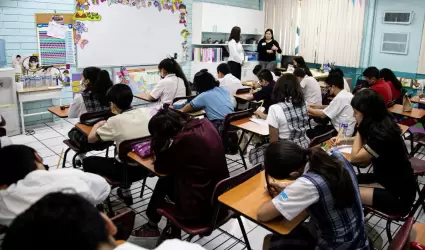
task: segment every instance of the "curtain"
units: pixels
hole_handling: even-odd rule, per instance
[[[343,0],[302,0],[300,12],[300,54],[308,62],[320,63],[335,62],[338,66],[355,67],[359,67],[363,33],[363,28],[365,12],[365,1],[357,1]]]
[[[271,28],[274,32],[274,36],[275,40],[279,42],[282,50],[282,55],[294,55],[296,46],[296,37],[299,2],[298,0],[265,0],[265,29]]]
[[[425,21],[424,24],[422,36],[421,50],[420,51],[419,59],[417,73],[421,74],[425,74]]]

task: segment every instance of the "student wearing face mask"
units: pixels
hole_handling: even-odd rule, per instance
[[[179,64],[172,58],[167,58],[162,60],[158,66],[162,80],[157,83],[154,88],[149,94],[147,93],[141,95],[142,99],[152,101],[158,101],[159,105],[168,104],[172,104],[174,99],[177,97],[191,96],[191,92],[188,81]]]
[[[111,111],[116,115],[110,118],[106,121],[101,121],[94,125],[88,137],[88,143],[94,143],[99,142],[114,141],[118,150],[123,141],[145,137],[149,135],[148,127],[148,123],[150,119],[150,110],[145,108],[136,109],[131,107],[133,96],[132,92],[129,86],[125,84],[114,84],[107,93],[107,97],[110,102]],[[83,167],[84,171],[101,175],[115,181],[122,182],[127,181],[126,185],[119,188],[117,192],[119,197],[130,206],[133,202],[132,197],[129,189],[132,182],[140,180],[146,173],[141,167],[129,167],[121,162],[118,156],[115,158],[108,158],[96,156],[91,156],[83,159]]]
[[[350,136],[354,133],[355,124],[355,120],[353,117],[353,109],[350,103],[354,95],[344,89],[344,83],[343,78],[340,74],[335,74],[328,77],[325,82],[328,88],[331,95],[335,96],[328,106],[324,109],[315,109],[311,107],[308,108],[309,116],[313,117],[322,118],[328,118],[331,122],[332,125],[318,125],[312,129],[308,130],[307,134],[310,139],[312,139],[333,130],[335,134],[339,131],[341,123],[347,123],[348,127],[347,128],[346,134]]]
[[[68,118],[79,118],[82,114],[103,111],[109,109],[109,105],[106,99],[106,93],[113,84],[107,71],[96,67],[88,67],[83,70],[82,77],[82,85],[84,89],[81,94],[76,94],[73,101],[70,105],[68,116]]]
[[[96,205],[102,203],[108,196],[110,192],[110,185],[100,176],[88,173],[72,168],[60,169],[52,171],[47,171],[48,167],[43,164],[43,160],[40,156],[34,149],[24,145],[11,145],[0,149],[0,159],[2,159],[0,166],[0,225],[4,225],[8,226],[15,218],[48,193],[59,192],[76,193],[87,199],[91,204]]]

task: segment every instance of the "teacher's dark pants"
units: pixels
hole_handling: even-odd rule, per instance
[[[242,68],[241,64],[238,63],[233,61],[228,61],[228,64],[230,68],[231,72],[231,74],[240,80],[241,80],[241,66]]]

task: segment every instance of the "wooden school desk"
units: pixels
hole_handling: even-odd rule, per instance
[[[86,125],[81,123],[77,123],[76,125],[75,123],[75,127],[85,134],[86,135],[88,136],[90,133],[93,127],[93,126]]]
[[[425,110],[421,109],[413,108],[411,112],[404,112],[403,109],[403,105],[397,104],[395,104],[395,105],[387,109],[392,113],[416,119],[420,119],[425,116]]]
[[[291,221],[282,218],[264,223],[257,220],[257,212],[261,205],[271,200],[271,198],[265,188],[266,183],[265,178],[264,171],[261,172],[245,182],[226,192],[218,198],[219,202],[250,220],[266,229],[278,234],[285,235],[289,234],[292,230],[305,220],[308,216],[307,212],[303,212]]]
[[[48,110],[50,112],[54,115],[60,118],[68,118],[69,108],[70,107],[66,107],[63,111],[60,106],[52,106],[54,107],[49,107]]]
[[[143,95],[142,94],[138,94],[133,96],[139,99],[143,100],[147,102],[156,102],[156,100],[154,100],[154,101],[143,98]]]
[[[412,103],[413,102],[414,103],[425,104],[425,98],[419,98],[419,96],[415,96],[410,99]]]
[[[252,98],[252,94],[250,93],[244,93],[242,94],[235,94],[234,96],[235,98],[243,101],[249,101],[247,102],[255,101]]]
[[[142,166],[157,176],[161,177],[162,176],[167,176],[164,174],[162,174],[155,171],[153,163],[153,157],[143,158],[140,157],[140,156],[133,152],[130,152],[126,155],[130,158],[135,161]]]

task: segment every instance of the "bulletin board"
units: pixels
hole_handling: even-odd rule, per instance
[[[181,22],[182,18],[182,13],[178,8],[172,9],[175,1],[114,0],[102,1],[89,1],[81,0],[77,7],[80,11],[79,16],[87,14],[87,18],[92,20],[83,20],[84,31],[81,36],[84,46],[77,46],[77,64],[78,68],[82,68],[90,66],[105,67],[144,65],[157,65],[160,61],[168,56],[172,56],[176,53],[179,61],[183,50],[182,45],[185,41],[184,32],[186,25]],[[74,20],[79,21],[79,17],[74,17]]]
[[[74,43],[73,20],[73,14],[53,13],[36,13],[35,16],[36,25],[39,56],[40,65],[43,66],[56,65],[75,64],[75,47]],[[47,35],[49,27],[49,23],[54,16],[63,17],[63,23],[61,22],[66,29],[66,33],[65,37],[61,38],[57,37],[52,37]]]

